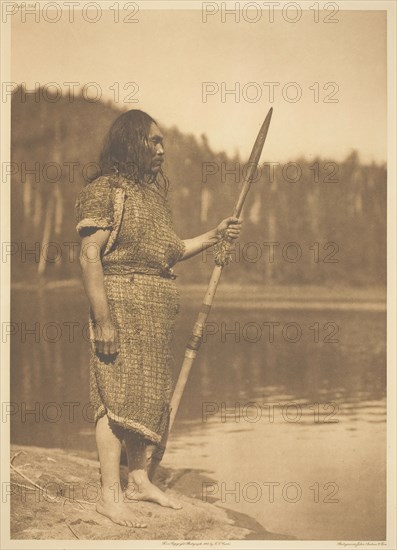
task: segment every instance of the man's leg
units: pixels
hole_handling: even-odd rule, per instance
[[[101,499],[97,504],[97,511],[111,519],[114,522],[121,525],[132,527],[143,527],[146,525],[138,523],[134,517],[132,509],[123,500],[123,494],[121,490],[120,477],[120,461],[122,441],[121,435],[117,429],[112,429],[107,416],[103,416],[97,421],[96,430],[96,440],[100,463],[101,477]]]
[[[173,499],[169,497],[151,482],[148,477],[147,466],[147,458],[146,454],[147,444],[144,438],[133,432],[126,430],[124,439],[126,447],[128,460],[128,487],[126,493],[126,497],[132,501],[139,501],[144,500],[154,502],[163,506],[179,510],[182,506]]]

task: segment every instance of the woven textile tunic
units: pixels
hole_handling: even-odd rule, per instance
[[[154,184],[140,184],[119,176],[103,176],[86,185],[81,191],[76,202],[76,214],[77,230],[81,236],[89,228],[111,229],[110,237],[102,257],[105,290],[113,323],[118,331],[120,350],[116,357],[99,356],[92,346],[90,364],[90,397],[97,419],[107,414],[110,419],[125,428],[135,431],[154,443],[159,443],[167,430],[169,418],[169,404],[172,390],[171,357],[170,347],[174,330],[175,318],[179,308],[179,294],[175,285],[171,268],[183,255],[184,245],[173,230],[171,213],[166,199]],[[89,323],[93,324],[91,310]]]

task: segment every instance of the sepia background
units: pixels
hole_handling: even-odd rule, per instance
[[[298,483],[304,493],[294,504],[281,497],[281,489],[272,504],[264,492],[260,500],[217,494],[219,505],[250,515],[269,531],[300,539],[382,540],[385,536],[386,262],[387,163],[386,158],[386,14],[380,11],[339,11],[336,22],[313,21],[314,13],[306,10],[294,25],[276,15],[274,23],[221,20],[220,14],[209,15],[205,24],[200,10],[141,11],[135,24],[115,23],[113,13],[104,13],[98,23],[60,21],[56,23],[12,21],[12,161],[17,168],[12,176],[12,240],[15,246],[12,267],[12,319],[18,328],[11,342],[11,397],[20,406],[13,418],[12,443],[95,453],[94,429],[81,410],[88,399],[88,344],[84,335],[88,306],[80,280],[73,205],[84,180],[83,166],[96,161],[107,129],[120,112],[137,107],[155,117],[165,134],[167,174],[171,183],[170,196],[177,233],[185,239],[206,231],[231,214],[250,149],[269,107],[275,110],[261,162],[278,163],[273,172],[263,163],[244,208],[244,227],[236,260],[225,270],[210,318],[212,334],[203,346],[184,396],[164,462],[167,467],[197,470],[229,488],[257,482]],[[214,262],[207,255],[176,266],[182,305],[174,343],[175,377]],[[42,414],[46,403],[79,403],[73,423],[64,414],[54,423]],[[265,410],[260,420],[220,416],[222,402],[230,411],[251,402]],[[215,93],[203,100],[203,82],[239,90],[238,95]],[[295,103],[283,98],[282,87],[297,82],[303,94]],[[102,99],[92,101],[81,90],[89,82],[99,83]],[[292,323],[301,327],[301,338],[294,343],[283,328]],[[256,102],[241,92],[248,82],[263,94]],[[61,98],[42,91],[50,81],[63,89]],[[137,83],[133,104],[126,101],[125,83]],[[220,409],[204,422],[203,410],[210,402]],[[279,82],[271,102],[263,82]],[[332,103],[326,100],[332,88],[323,89],[330,82],[338,85]],[[66,82],[78,82],[73,98],[66,94]],[[39,403],[39,418],[22,413]],[[320,486],[320,500],[315,502],[313,485]],[[273,259],[265,243],[276,243]],[[272,322],[276,328],[273,343],[268,334]],[[337,502],[326,502],[335,487]],[[74,177],[70,178],[69,163],[75,163]],[[292,261],[295,249],[302,252],[298,260]],[[319,84],[317,100],[311,86]],[[270,404],[274,404],[274,418],[269,417]],[[45,163],[54,163],[62,170],[47,167]],[[298,421],[292,410],[303,411]],[[115,82],[121,93],[116,101]],[[25,334],[34,326],[37,334]]]

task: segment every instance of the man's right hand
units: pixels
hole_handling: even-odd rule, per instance
[[[117,330],[111,321],[105,321],[96,323],[94,328],[95,340],[96,349],[98,353],[105,355],[113,355],[119,352],[119,344]]]

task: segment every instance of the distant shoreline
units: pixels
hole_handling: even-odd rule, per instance
[[[386,287],[378,286],[365,287],[304,285],[300,286],[280,285],[244,285],[225,283],[221,283],[215,299],[215,306],[220,308],[259,309],[291,309],[314,310],[323,309],[386,312],[387,300]],[[19,282],[11,284],[11,291],[32,291],[73,290],[80,289],[84,292],[81,280],[77,278],[54,281],[45,281],[33,283]],[[177,281],[183,307],[195,307],[200,304],[206,289],[206,283],[200,284],[190,284]]]

